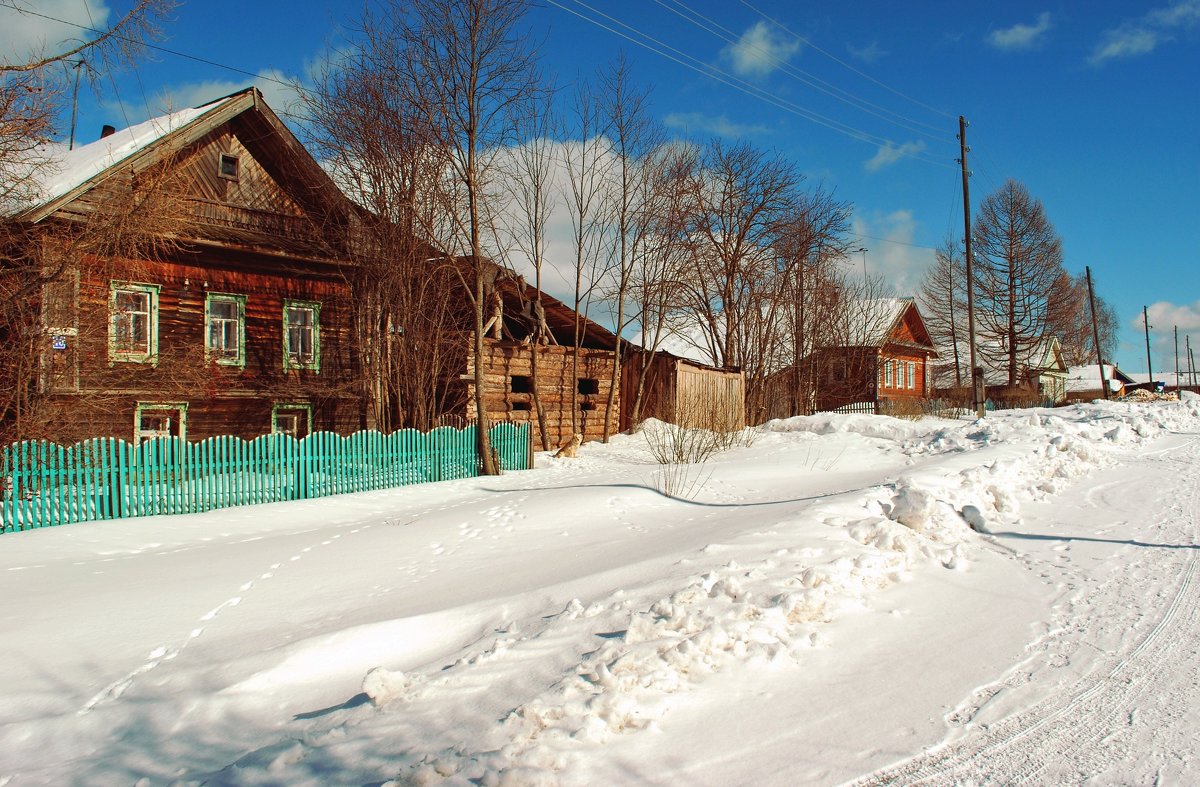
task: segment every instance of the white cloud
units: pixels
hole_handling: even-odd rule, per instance
[[[1034,24],[1019,23],[1007,28],[992,31],[987,38],[988,43],[997,49],[1008,50],[1024,50],[1036,48],[1044,43],[1047,34],[1052,27],[1051,16],[1049,12],[1041,12]]]
[[[7,63],[25,62],[33,57],[61,52],[93,36],[85,28],[105,29],[109,21],[110,10],[102,0],[38,0],[24,6],[42,16],[16,11],[7,3],[0,5],[0,54],[0,61]],[[54,21],[46,17],[53,17],[64,22]]]
[[[1165,7],[1154,10],[1135,20],[1127,20],[1115,28],[1106,30],[1088,58],[1089,65],[1100,65],[1110,60],[1134,57],[1152,52],[1161,44],[1171,40],[1177,31],[1195,28],[1200,22],[1200,0],[1181,0]]]
[[[170,111],[203,104],[254,85],[261,91],[266,102],[277,113],[293,111],[297,96],[296,91],[290,85],[295,79],[276,69],[261,70],[256,76],[232,80],[210,80],[173,86],[159,96],[161,104],[156,110]]]
[[[1147,308],[1152,332],[1173,334],[1173,328],[1177,327],[1181,331],[1191,331],[1200,330],[1200,299],[1194,303],[1179,305],[1165,301],[1157,302]],[[1139,313],[1129,324],[1139,329],[1143,329],[1143,316]]]
[[[762,125],[741,124],[729,119],[726,115],[712,116],[697,112],[671,113],[665,116],[664,122],[667,127],[678,129],[689,135],[706,134],[722,137],[740,137],[758,134],[769,133],[770,129]]]
[[[881,277],[899,296],[910,296],[915,294],[926,271],[934,259],[934,250],[913,245],[917,223],[911,210],[898,210],[884,214],[876,212],[862,214],[856,213],[852,220],[852,232],[862,240],[856,242],[867,248],[866,263],[868,274],[872,277]],[[862,252],[851,254],[849,261],[861,273],[863,265]]]
[[[863,165],[868,172],[876,172],[894,164],[903,158],[916,155],[925,150],[927,145],[922,141],[907,142],[898,146],[889,141],[878,149],[875,155]]]
[[[800,50],[800,44],[798,40],[786,37],[776,31],[765,22],[760,21],[743,33],[737,42],[726,47],[722,52],[731,61],[734,72],[742,76],[764,76],[785,63]]]
[[[888,53],[880,47],[877,41],[873,41],[864,47],[857,47],[847,44],[847,51],[855,58],[866,63],[874,63]]]

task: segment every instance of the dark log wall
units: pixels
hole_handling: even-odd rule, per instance
[[[242,270],[208,252],[180,262],[125,262],[129,277],[89,279],[80,283],[78,335],[67,339],[72,346],[66,349],[78,359],[77,389],[60,397],[66,419],[73,409],[88,419],[90,436],[132,437],[135,403],[188,403],[187,436],[193,439],[228,433],[248,438],[271,432],[271,408],[278,403],[304,403],[313,406],[313,428],[350,432],[359,426],[358,398],[354,390],[348,343],[351,305],[347,286],[334,278],[302,278],[283,266],[275,272],[264,266],[257,272]],[[109,347],[109,298],[113,280],[158,286],[158,353],[155,363],[114,359]],[[245,296],[245,367],[221,366],[205,356],[205,310],[207,292]],[[283,370],[283,305],[286,298],[319,303],[320,370]],[[122,271],[122,265],[109,265],[110,274]]]
[[[578,374],[574,374],[573,347],[540,346],[508,341],[485,340],[485,402],[491,419],[533,423],[534,427],[534,446],[540,448],[541,442],[537,416],[531,392],[523,389],[532,372],[531,353],[538,352],[538,393],[546,415],[549,444],[557,447],[570,440],[576,428],[586,440],[604,439],[604,412],[613,374],[614,354],[611,350],[581,349]],[[466,366],[467,384],[467,418],[475,416],[474,400],[473,364],[469,354]],[[612,422],[617,429],[620,404],[619,395],[613,406],[617,409]]]

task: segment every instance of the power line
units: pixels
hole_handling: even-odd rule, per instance
[[[794,32],[778,20],[768,15],[745,0],[739,0],[742,4],[779,28],[816,51],[856,74],[900,97],[946,118],[955,119],[953,114],[932,106],[905,94],[840,59],[816,45],[806,38]]]
[[[545,2],[687,68],[748,95],[853,139],[882,147],[896,148],[896,143],[892,140],[878,136],[825,116],[796,104],[700,60],[647,34],[642,31],[591,6],[581,0],[573,0],[575,4],[619,26],[631,31],[645,40],[641,40],[562,4],[556,0],[545,0]],[[951,164],[916,153],[907,153],[903,155],[937,166],[950,168]]]
[[[930,124],[908,117],[856,95],[787,62],[759,46],[753,45],[753,50],[766,57],[782,72],[796,80],[860,110],[913,132],[941,141],[949,142],[951,138],[945,135],[944,131]],[[733,45],[737,44],[736,34],[728,28],[688,6],[680,0],[668,0],[683,11],[671,7],[663,0],[653,0],[660,6],[702,29]]]

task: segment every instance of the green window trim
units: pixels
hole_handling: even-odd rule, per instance
[[[306,402],[277,402],[272,406],[271,419],[271,433],[276,434],[281,432],[279,421],[279,416],[282,411],[301,411],[305,413],[306,417],[306,422],[304,426],[304,435],[312,434],[313,412],[313,404]]]
[[[206,360],[219,365],[244,369],[246,361],[245,331],[246,317],[246,296],[222,293],[206,293],[204,337]],[[222,344],[226,345],[235,334],[236,350],[230,354],[228,346],[220,347],[213,345]],[[216,314],[215,312],[230,305],[234,306],[232,313]],[[231,325],[236,320],[236,326]]]
[[[108,332],[108,347],[110,364],[117,362],[147,363],[156,366],[158,359],[158,314],[160,285],[112,281],[110,285]]]
[[[309,370],[319,372],[321,357],[320,328],[320,302],[284,299],[282,317],[283,339],[283,370]]]

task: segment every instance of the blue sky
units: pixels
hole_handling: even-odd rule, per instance
[[[1100,294],[1116,306],[1123,326],[1116,361],[1130,372],[1146,370],[1141,309],[1150,306],[1155,370],[1173,369],[1173,325],[1200,349],[1200,199],[1196,198],[1200,167],[1200,0],[1129,3],[926,3],[741,0],[538,0],[527,19],[546,71],[563,86],[604,66],[624,49],[637,80],[652,88],[653,110],[671,129],[697,137],[740,137],[783,153],[821,184],[855,206],[854,223],[871,272],[885,276],[901,295],[912,291],[942,238],[962,233],[961,181],[957,168],[957,117],[967,117],[973,206],[1012,176],[1039,198],[1063,240],[1066,268],[1075,273],[1090,265]],[[93,140],[103,122],[119,126],[257,84],[277,110],[287,103],[287,92],[270,78],[303,78],[324,52],[343,41],[342,26],[352,24],[362,3],[313,0],[308,2],[193,0],[178,7],[160,45],[219,66],[160,51],[139,69],[103,81],[100,97],[82,91],[78,139]],[[15,0],[0,0],[0,51],[19,52],[37,40],[54,41],[79,31],[5,8]],[[27,6],[54,18],[103,27],[128,7],[126,0],[36,0]]]

